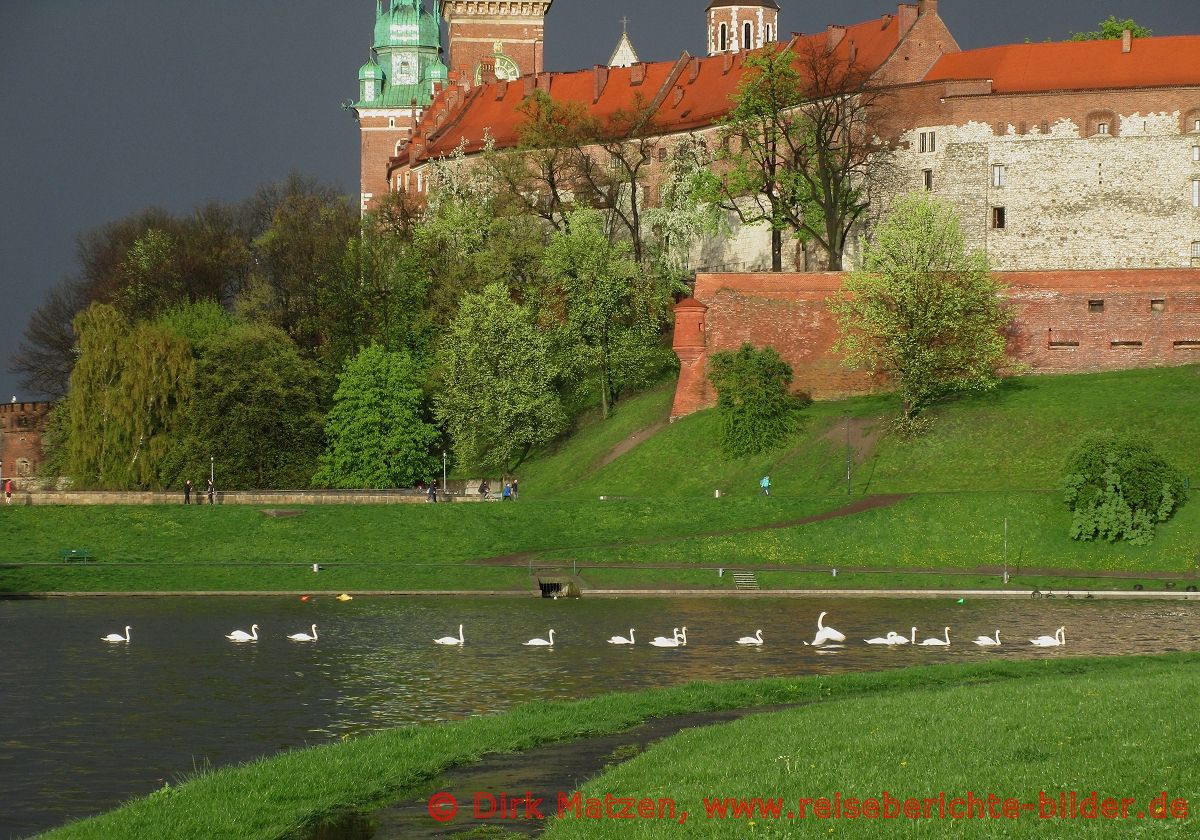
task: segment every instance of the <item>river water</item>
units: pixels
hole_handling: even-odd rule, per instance
[[[115,598],[0,600],[3,688],[0,694],[0,838],[20,837],[102,811],[200,770],[381,728],[486,714],[529,699],[564,699],[706,679],[722,680],[879,669],[934,662],[1200,650],[1200,601],[1022,600],[867,600],[630,598],[626,599],[360,598],[344,603],[331,598],[233,597],[229,598]],[[873,647],[861,641],[894,630],[906,635],[915,623],[920,641],[950,627],[951,647]],[[848,635],[846,647],[827,651],[807,647],[821,610],[830,610],[825,622]],[[688,646],[661,650],[645,643],[680,626],[688,627]],[[1065,624],[1067,645],[1060,649],[1034,649],[1027,639],[1054,631]],[[235,645],[224,634],[259,624],[259,642]],[[968,641],[999,629],[1004,646],[982,650]],[[766,642],[761,648],[740,648],[733,640],[761,628]],[[455,634],[465,624],[463,648],[436,646],[432,638]],[[556,632],[553,649],[524,648],[523,640],[547,636],[551,626]],[[637,627],[635,646],[610,646],[605,639]],[[100,637],[128,626],[132,626],[130,643],[105,644]],[[309,630],[317,623],[317,643],[291,643],[285,635]]]

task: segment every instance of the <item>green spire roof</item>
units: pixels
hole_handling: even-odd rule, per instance
[[[360,81],[371,79],[382,80],[383,76],[382,68],[378,65],[373,56],[360,68],[358,76]]]

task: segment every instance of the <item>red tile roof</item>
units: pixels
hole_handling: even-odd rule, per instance
[[[597,70],[544,74],[549,81],[549,95],[557,101],[575,101],[585,104],[592,115],[602,119],[622,110],[633,110],[639,98],[645,107],[662,98],[653,120],[656,130],[666,134],[715,124],[728,110],[741,78],[745,53],[692,59],[686,52],[680,60],[649,63],[625,68],[604,68],[609,75],[599,99],[593,102]],[[422,157],[428,159],[451,153],[464,140],[467,154],[483,149],[485,132],[494,139],[498,148],[511,147],[518,142],[517,132],[522,116],[517,109],[525,98],[527,78],[511,82],[497,82],[473,89],[445,125],[432,132]],[[900,20],[890,14],[877,19],[830,31],[794,38],[787,46],[779,45],[775,49],[791,48],[797,57],[796,66],[803,74],[804,56],[809,48],[825,49],[831,38],[844,33],[834,53],[845,62],[853,59],[869,73],[879,68],[897,47],[901,37]],[[636,73],[644,73],[644,79],[636,86],[632,81]],[[692,61],[699,63],[696,75],[692,75]],[[673,90],[665,88],[674,75]]]
[[[1151,88],[1184,85],[1200,85],[1200,35],[1133,39],[1130,53],[1123,53],[1121,40],[1008,45],[948,54],[941,57],[927,76],[926,81],[991,79],[995,93],[1016,93],[1056,90]]]

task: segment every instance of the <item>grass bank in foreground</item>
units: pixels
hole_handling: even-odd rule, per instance
[[[811,780],[810,794],[825,789],[861,790],[904,775],[911,754],[921,775],[920,792],[966,780],[977,790],[984,780],[1026,797],[1029,791],[1001,782],[1006,767],[1021,784],[1034,779],[1082,788],[1103,782],[1138,797],[1151,788],[1196,792],[1198,757],[1191,734],[1200,715],[1191,697],[1200,674],[1200,654],[1174,654],[1150,657],[1035,661],[931,666],[884,672],[691,685],[570,702],[534,702],[501,714],[450,723],[392,730],[336,744],[301,750],[202,775],[178,787],[167,788],[108,813],[47,833],[49,840],[120,840],[145,837],[192,837],[270,840],[287,837],[349,808],[366,809],[436,790],[438,775],[449,767],[471,763],[487,753],[520,751],[542,743],[622,731],[652,717],[712,710],[786,704],[805,704],[782,719],[788,737],[769,732],[772,716],[754,734],[762,743],[740,743],[720,727],[701,730],[690,748],[699,762],[694,776],[679,763],[645,791],[682,800],[709,783],[713,794],[771,795],[800,788],[798,779]],[[995,762],[994,772],[974,778],[948,770],[943,778],[941,762],[966,755],[967,768]],[[838,742],[846,748],[819,773],[797,765],[807,753],[836,756]],[[589,820],[587,826],[557,825],[555,836],[600,836],[587,831],[614,830]],[[961,717],[971,726],[951,726],[954,714],[918,713],[939,706],[974,709]],[[876,725],[872,713],[910,733],[908,743]],[[1105,757],[1116,767],[1092,777],[1082,772]],[[952,824],[931,825],[932,837],[951,836]],[[1034,775],[1019,775],[1020,765],[1035,763]],[[1147,759],[1117,759],[1124,753],[1144,752]],[[1039,728],[1035,712],[1051,721],[1051,727]],[[715,766],[738,768],[713,778]],[[665,836],[653,826],[638,836]],[[655,749],[638,761],[660,760]],[[705,747],[704,732],[721,746]],[[692,823],[676,827],[691,836]],[[786,773],[780,755],[792,762]]]
[[[690,814],[684,826],[645,819],[646,826],[668,837],[716,838],[751,829],[775,837],[841,836],[879,838],[911,833],[930,838],[973,837],[1192,836],[1200,826],[1200,755],[1193,736],[1200,717],[1193,699],[1198,671],[1194,663],[1155,672],[1152,665],[1136,683],[1128,672],[1043,673],[1035,678],[982,685],[919,684],[908,689],[751,716],[730,724],[683,731],[584,785],[582,798],[629,797],[674,799],[676,811]],[[1099,815],[1051,820],[1038,817],[1074,790],[1081,800],[1097,790],[1098,798],[1131,799],[1125,821]],[[621,820],[566,819],[555,821],[547,840],[630,836]],[[985,801],[994,794],[995,804],[965,820],[941,815],[940,802],[966,798],[969,791]],[[892,805],[892,819],[871,818],[867,799],[884,802],[884,792],[895,801],[917,800],[909,817]],[[859,803],[844,819],[834,818],[832,805],[838,794]],[[1153,819],[1150,804],[1165,793],[1172,813]],[[823,819],[814,809],[813,799],[828,799]]]

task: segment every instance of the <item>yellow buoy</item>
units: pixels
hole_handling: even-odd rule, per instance
[[[338,596],[337,595],[337,600],[345,602],[346,601],[353,600],[352,596],[344,593]]]

